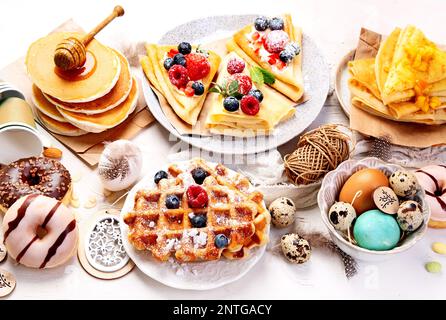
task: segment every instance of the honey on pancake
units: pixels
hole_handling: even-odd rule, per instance
[[[70,81],[78,81],[86,79],[90,77],[96,70],[97,62],[95,55],[90,51],[86,51],[86,60],[83,66],[73,70],[68,70],[66,71],[56,66],[54,67],[54,71],[57,75],[65,80]]]

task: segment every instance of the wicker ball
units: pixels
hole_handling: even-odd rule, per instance
[[[338,129],[339,125],[335,125],[331,124],[322,126],[307,133],[301,136],[297,145],[297,149],[292,153],[285,156],[284,160],[287,177],[296,185],[304,184],[305,185],[316,182],[323,178],[328,172],[335,169],[341,163],[350,157],[349,144],[350,138],[346,133],[342,132]]]

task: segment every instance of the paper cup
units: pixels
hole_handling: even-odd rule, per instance
[[[0,163],[7,164],[19,159],[34,156],[38,156],[42,153],[44,142],[36,128],[32,110],[28,103],[24,100],[24,96],[20,92],[4,82],[0,82],[0,144],[2,151],[0,154]]]

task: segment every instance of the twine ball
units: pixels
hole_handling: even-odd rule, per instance
[[[307,185],[318,181],[326,175],[330,171],[335,169],[341,163],[350,157],[349,144],[350,138],[346,133],[342,132],[338,129],[339,125],[324,125],[305,134],[300,138],[296,149],[293,153],[289,154],[284,157],[284,164],[288,178],[296,185]]]

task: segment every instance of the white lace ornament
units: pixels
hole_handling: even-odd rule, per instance
[[[121,269],[128,263],[129,258],[123,246],[119,222],[117,218],[110,216],[101,216],[98,220],[88,235],[85,244],[85,250],[88,261],[95,269],[104,272],[113,272]]]

